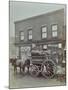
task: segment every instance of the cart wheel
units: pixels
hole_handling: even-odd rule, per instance
[[[31,76],[36,77],[39,75],[39,69],[37,65],[31,65],[29,68],[29,72]]]
[[[54,61],[50,60],[46,60],[46,62],[45,60],[41,66],[41,71],[42,75],[46,78],[51,78],[55,75],[56,71],[56,63],[55,65]]]

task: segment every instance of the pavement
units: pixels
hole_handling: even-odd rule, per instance
[[[17,73],[14,73],[14,71],[12,65],[10,65],[9,70],[10,68],[9,77],[9,87],[12,88],[27,88],[40,87],[48,87],[52,86],[50,87],[55,86],[65,86],[65,81],[61,81],[63,82],[57,80],[56,78],[50,79],[46,79],[42,76],[38,77],[33,77],[28,74],[24,75],[19,73],[19,69]]]

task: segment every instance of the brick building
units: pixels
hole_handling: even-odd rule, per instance
[[[35,47],[40,47],[44,50],[48,50],[49,48],[53,49],[52,48],[57,50],[59,50],[57,49],[62,50],[63,54],[66,46],[66,13],[64,9],[60,9],[62,10],[58,10],[51,12],[41,15],[36,16],[22,20],[18,21],[15,22],[15,44],[17,48],[16,53],[17,51],[17,56],[18,54],[19,58],[21,58],[24,51],[24,47],[25,48],[27,52],[27,48],[31,50],[32,47],[37,46]]]

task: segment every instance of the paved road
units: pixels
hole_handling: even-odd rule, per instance
[[[10,85],[10,88],[23,88],[27,87],[25,88],[32,87],[39,87],[52,86],[56,86],[57,84],[57,86],[61,85],[65,85],[65,82],[61,82],[56,80],[55,78],[51,79],[46,79],[43,77],[42,76],[38,77],[32,77],[29,75],[25,75],[25,76],[19,73],[19,72],[16,74],[14,74],[13,68],[10,64],[10,77],[9,81]]]

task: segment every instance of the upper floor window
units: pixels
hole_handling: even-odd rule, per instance
[[[55,24],[56,25],[52,25],[52,35],[53,37],[57,37],[57,25]]]
[[[32,30],[29,30],[28,33],[28,39],[31,40],[32,40]]]
[[[42,28],[42,36],[43,40],[45,38],[47,38],[47,28],[48,27],[44,26]]]
[[[20,40],[24,40],[24,32],[22,30],[20,33]]]

